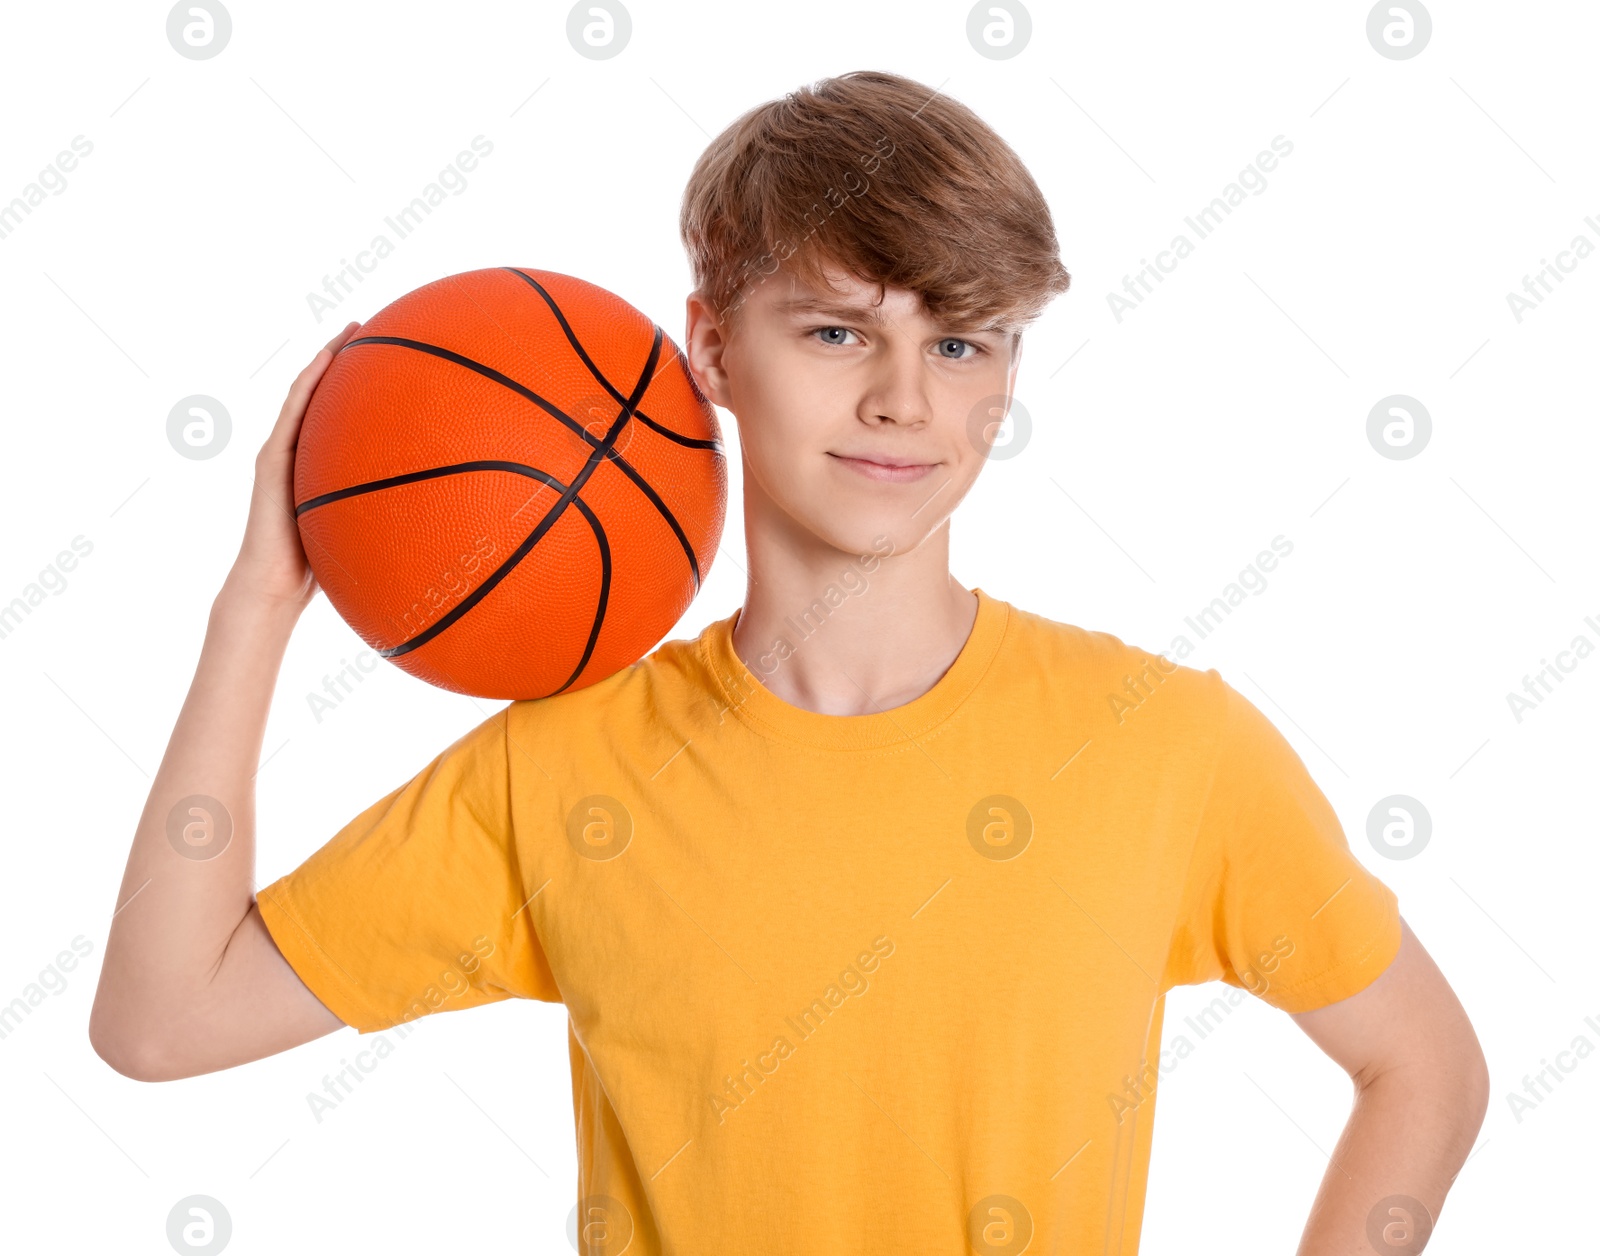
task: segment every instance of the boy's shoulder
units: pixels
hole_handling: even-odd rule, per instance
[[[674,692],[688,698],[710,687],[711,675],[706,646],[712,634],[732,624],[733,612],[725,617],[711,622],[694,635],[678,635],[663,641],[645,656],[593,684],[540,698],[514,700],[507,709],[513,720],[537,719],[542,723],[564,724],[574,728],[589,726],[609,713],[623,709],[656,706]]]
[[[1187,665],[1163,651],[1154,650],[1109,631],[1092,629],[1057,619],[1008,603],[1010,632],[1015,633],[1015,653],[1049,662],[1056,676],[1085,678],[1100,681],[1113,676],[1120,685],[1123,675],[1144,676],[1177,682],[1180,687],[1208,692],[1220,678],[1214,669],[1203,669]]]
[[[1193,666],[1110,631],[1091,629],[1012,605],[1007,636],[1014,636],[1003,683],[1018,702],[1046,701],[1051,711],[1071,711],[1087,731],[1137,728],[1147,735],[1126,744],[1146,753],[1152,744],[1162,747],[1160,753],[1208,759],[1223,738],[1232,717],[1232,691],[1216,669]]]

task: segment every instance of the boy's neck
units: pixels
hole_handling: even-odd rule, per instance
[[[733,629],[733,649],[764,687],[791,705],[822,714],[855,715],[890,710],[923,695],[945,674],[970,637],[978,609],[977,597],[948,572],[948,522],[913,551],[890,557],[847,555],[828,547],[796,547],[791,538],[774,545],[751,544],[746,600]]]

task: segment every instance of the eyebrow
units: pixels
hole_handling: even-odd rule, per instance
[[[889,321],[878,306],[833,302],[813,297],[790,298],[776,304],[775,309],[778,314],[813,314],[858,319],[882,325]]]
[[[780,315],[809,314],[859,320],[882,326],[890,322],[877,305],[861,305],[830,301],[814,297],[799,297],[777,302],[773,308]],[[1009,329],[998,324],[979,327],[967,327],[951,328],[953,332],[988,333],[1004,336]]]

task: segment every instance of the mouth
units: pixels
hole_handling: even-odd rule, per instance
[[[918,480],[931,473],[939,464],[935,463],[921,463],[905,459],[889,457],[860,458],[831,453],[831,457],[858,474],[877,481],[896,483]]]

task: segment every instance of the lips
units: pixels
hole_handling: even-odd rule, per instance
[[[838,454],[831,455],[836,457],[850,460],[875,464],[879,466],[893,468],[917,467],[933,465],[916,459],[899,457],[885,454],[863,453],[854,455]]]
[[[893,455],[854,455],[832,454],[840,464],[858,474],[880,482],[901,483],[919,479],[931,473],[936,468],[937,463],[921,463]]]

